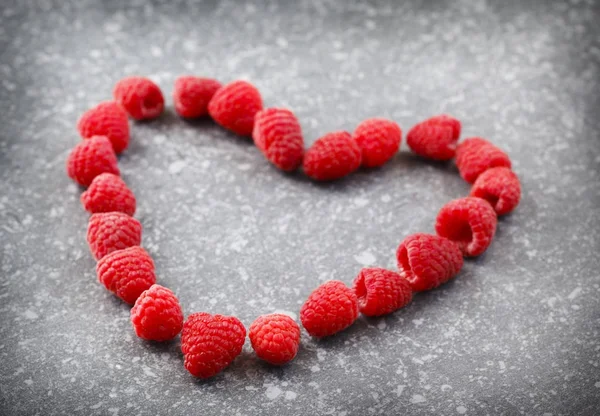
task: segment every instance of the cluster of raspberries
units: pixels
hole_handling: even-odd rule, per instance
[[[159,117],[164,109],[164,97],[159,87],[148,78],[130,77],[117,82],[113,92],[114,100],[101,103],[81,116],[76,128],[84,139],[70,153],[67,160],[67,174],[76,182],[87,189],[81,195],[81,204],[91,214],[86,235],[90,250],[97,263],[96,270],[99,283],[131,306],[131,321],[137,337],[152,341],[168,341],[180,334],[185,368],[196,377],[212,377],[228,366],[241,353],[247,334],[257,356],[273,365],[284,365],[296,356],[300,344],[301,328],[291,317],[277,313],[259,316],[247,329],[237,317],[199,312],[193,313],[185,319],[179,301],[172,291],[156,283],[155,266],[152,258],[142,245],[142,225],[135,219],[136,197],[120,176],[116,155],[126,149],[129,143],[129,118],[141,120]],[[460,176],[473,185],[469,196],[451,201],[440,209],[435,225],[436,234],[416,233],[405,238],[397,248],[397,271],[375,268],[362,268],[350,287],[340,281],[327,281],[310,293],[300,311],[300,320],[307,333],[314,337],[327,337],[347,328],[362,314],[371,318],[389,314],[409,304],[415,292],[433,289],[457,275],[463,266],[463,257],[480,256],[489,246],[496,232],[497,216],[510,213],[519,203],[521,192],[520,182],[511,169],[511,163],[506,153],[483,138],[468,138],[459,143],[461,123],[449,115],[439,115],[419,123],[408,132],[405,142],[419,157],[439,161],[455,160]],[[283,171],[293,171],[301,166],[308,176],[319,181],[330,181],[346,176],[361,167],[370,168],[382,166],[398,152],[403,132],[395,122],[381,118],[368,119],[359,124],[353,133],[338,131],[323,135],[305,152],[301,126],[293,112],[283,108],[264,108],[259,90],[246,81],[237,81],[224,85],[214,79],[185,76],[176,80],[173,97],[175,109],[181,117],[190,118],[209,116],[218,124],[239,135],[252,137],[255,144],[270,162]]]

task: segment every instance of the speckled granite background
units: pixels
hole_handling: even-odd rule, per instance
[[[327,2],[248,3],[238,2],[111,2],[57,1],[2,1],[0,16],[0,261],[0,412],[9,415],[155,415],[159,414],[288,415],[463,415],[595,415],[600,407],[600,116],[600,4],[592,1],[552,2],[491,1]],[[178,342],[155,346],[134,338],[126,307],[95,282],[94,263],[85,244],[86,216],[78,201],[80,191],[66,176],[63,164],[70,148],[79,140],[73,125],[83,110],[110,97],[112,85],[123,75],[144,74],[158,82],[169,98],[175,77],[185,72],[213,76],[225,81],[246,77],[260,88],[267,106],[288,106],[299,115],[308,143],[331,129],[351,129],[368,116],[392,117],[407,131],[416,121],[444,111],[463,120],[464,136],[482,135],[508,151],[523,182],[524,198],[516,213],[501,220],[496,240],[486,254],[466,264],[460,277],[438,290],[417,296],[411,306],[381,320],[360,319],[352,328],[329,340],[313,341],[304,333],[299,357],[284,369],[272,368],[257,361],[248,346],[232,367],[211,381],[196,381],[183,369]],[[207,122],[185,123],[169,111],[158,121],[134,124],[131,147],[120,159],[121,172],[139,199],[138,217],[144,225],[143,243],[156,260],[159,280],[178,294],[186,313],[203,310],[239,316],[247,326],[259,314],[284,310],[296,317],[303,299],[321,282],[333,278],[350,282],[364,264],[393,267],[397,243],[415,231],[431,232],[437,210],[449,200],[466,194],[469,189],[451,165],[425,163],[408,154],[406,144],[396,159],[380,170],[358,173],[336,184],[316,185],[297,175],[285,175],[270,166],[248,140],[235,137]]]

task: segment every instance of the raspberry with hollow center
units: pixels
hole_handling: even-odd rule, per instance
[[[396,254],[400,275],[408,281],[414,291],[423,291],[435,288],[452,278],[460,271],[463,265],[463,258],[460,248],[453,242],[440,236],[422,233],[417,233],[407,237],[400,243]]]
[[[452,159],[455,155],[458,140],[460,135],[461,127],[460,121],[448,115],[438,115],[421,122],[416,125],[408,132],[406,140],[408,145],[414,153],[422,157],[439,161],[444,161]]]
[[[103,102],[85,112],[80,118],[77,124],[77,130],[84,139],[88,139],[95,136],[104,136],[109,139],[113,147],[114,151],[118,154],[127,148],[130,136],[129,129],[129,124],[127,114],[123,108],[116,102],[111,101],[109,102]]]
[[[181,338],[181,349],[184,356],[184,366],[194,377],[205,378],[213,377],[232,363],[235,358],[241,353],[245,340],[246,330],[240,320],[233,316],[213,315],[202,312],[191,314],[184,323]]]
[[[208,104],[218,89],[222,87],[221,83],[215,79],[192,76],[180,76],[175,82],[173,97],[175,108],[178,114],[184,118],[196,118],[208,115]]]
[[[142,227],[138,220],[126,214],[119,212],[110,212],[106,213],[98,213],[91,215],[88,223],[87,236],[87,241],[93,257],[97,260],[112,252],[135,246],[139,246],[141,242]]]
[[[111,173],[116,175],[120,174],[115,153],[110,141],[104,136],[94,136],[77,144],[72,150],[69,155],[66,163],[68,176],[80,185],[85,186],[89,186],[94,178],[103,173]]]
[[[178,299],[172,291],[155,283],[148,289],[143,292],[137,299],[130,313],[131,321],[137,336],[143,339],[157,341],[166,341],[174,338],[181,330],[183,326],[183,314]]]
[[[277,167],[285,171],[291,171],[297,169],[302,163],[304,151],[304,146],[301,127],[295,115],[290,110],[279,108],[268,108],[260,111],[256,114],[252,136],[255,144],[261,151],[267,159]]]
[[[258,357],[274,365],[282,365],[292,360],[296,355],[299,347],[300,339],[300,329],[297,323],[293,319],[286,315],[282,314],[271,314],[258,317],[249,328],[249,336],[252,346]]]
[[[359,309],[363,315],[372,317],[379,316],[391,313],[407,305],[412,300],[412,291],[410,283],[398,273],[381,268],[363,268],[355,280],[353,285],[353,289],[357,297]]]
[[[208,112],[215,122],[227,129],[241,136],[250,136],[252,132],[256,113],[261,110],[263,106],[261,96],[258,90],[251,84],[242,80],[232,82],[220,88],[213,96],[208,105]]]
[[[142,247],[134,246],[121,250],[115,251],[106,255],[99,260],[96,267],[97,276],[99,281],[111,292],[124,301],[129,304],[134,304],[140,295],[146,290],[156,283],[155,270],[154,262],[148,253]]]
[[[362,153],[362,166],[369,168],[379,167],[383,165],[397,153],[400,147],[402,133],[398,124],[390,120],[379,118],[373,118],[362,121],[357,127],[354,132],[353,137],[360,148]]]
[[[315,141],[305,154],[303,165],[303,169],[308,176],[318,181],[329,181],[341,178],[353,172],[359,168],[361,163],[361,149],[349,133],[344,131],[336,131],[325,135]]]
[[[472,197],[466,197],[453,200],[444,205],[439,212],[436,221],[435,228],[438,235],[449,239],[455,242],[461,250],[465,256],[477,256],[481,254],[488,248],[492,241],[495,234],[497,222],[497,216],[493,208],[488,201],[480,198]]]
[[[109,173],[104,173],[95,177],[87,190],[81,194],[80,200],[83,206],[88,212],[93,213],[118,211],[130,215],[134,215],[136,208],[136,200],[133,193],[119,176]]]
[[[324,283],[313,291],[303,305],[300,311],[300,316],[302,324],[310,335],[316,337],[323,337],[332,335],[347,328],[354,323],[358,316],[358,300],[353,290],[349,288],[341,281],[333,280]]]
[[[491,143],[483,138],[476,137],[466,139],[460,143],[456,151],[456,164],[462,178],[469,183],[473,183],[477,177],[488,169],[495,167],[511,167],[511,162],[507,154]]]
[[[518,177],[510,168],[504,167],[496,167],[487,170],[478,176],[471,189],[470,196],[482,198],[486,200],[491,204],[498,215],[504,215],[509,213],[514,210],[519,203],[521,196],[521,186]]]
[[[115,86],[113,90],[113,94],[115,101],[121,105],[131,117],[137,120],[152,119],[156,118],[163,112],[164,106],[164,97],[158,85],[146,77],[133,76],[121,79]]]

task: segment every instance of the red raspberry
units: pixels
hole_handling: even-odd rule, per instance
[[[97,260],[112,252],[134,246],[140,245],[141,241],[142,228],[140,222],[136,219],[126,214],[119,212],[109,212],[107,213],[99,213],[91,215],[88,223],[87,236],[88,244],[93,257]]]
[[[136,208],[136,200],[134,195],[124,182],[119,176],[109,173],[103,173],[94,178],[90,186],[81,196],[81,203],[88,212],[93,213],[118,211],[130,215],[134,215]]]
[[[159,87],[152,80],[142,77],[134,76],[121,79],[114,87],[113,94],[115,101],[119,103],[131,117],[137,120],[152,119],[156,118],[163,112],[164,106],[164,97]]]
[[[477,256],[481,254],[488,248],[495,234],[497,222],[497,216],[492,206],[484,199],[472,197],[466,197],[451,201],[442,207],[438,214],[435,226],[437,234],[455,242],[459,247],[465,256]]]
[[[103,173],[111,173],[116,175],[120,174],[115,153],[109,140],[103,136],[94,136],[87,140],[82,141],[72,149],[67,159],[67,172],[69,177],[82,186],[89,186],[93,179],[97,176]]]
[[[167,341],[179,334],[183,326],[183,314],[178,299],[172,291],[158,284],[154,284],[140,295],[135,302],[130,314],[132,323],[137,336],[146,340],[161,341]]]
[[[521,193],[521,186],[518,177],[510,168],[504,167],[491,168],[482,173],[475,181],[471,190],[470,196],[482,198],[486,200],[491,204],[498,215],[502,215],[507,214],[514,210],[520,201]]]
[[[191,314],[184,323],[181,339],[181,348],[185,359],[184,364],[186,369],[195,377],[208,378],[217,374],[230,365],[241,352],[245,341],[246,330],[240,320],[233,316],[213,315],[203,312]]]
[[[353,290],[349,288],[341,281],[333,280],[324,283],[313,291],[303,305],[300,311],[300,316],[302,324],[309,334],[315,337],[323,337],[332,335],[350,326],[358,318],[358,303],[357,298]]]
[[[213,79],[190,76],[183,76],[178,78],[175,82],[173,97],[175,109],[180,116],[186,118],[195,118],[208,115],[208,105],[213,96],[222,85],[219,81]]]
[[[300,329],[297,323],[293,319],[286,315],[280,314],[271,314],[258,317],[251,325],[249,329],[249,336],[252,346],[258,357],[274,365],[282,365],[292,360],[296,355],[299,347],[300,337]]]
[[[452,159],[455,155],[458,140],[460,135],[461,127],[460,121],[448,115],[437,115],[417,124],[407,133],[407,143],[413,152],[422,157],[439,161],[444,161]]]
[[[511,167],[511,162],[506,153],[488,141],[478,137],[465,139],[458,147],[456,153],[456,164],[463,179],[469,183],[473,183],[477,178],[481,174],[488,169],[495,167]]]
[[[259,111],[256,115],[252,136],[255,144],[260,149],[267,159],[280,169],[287,171],[291,171],[296,169],[301,165],[304,151],[304,147],[301,127],[297,119],[293,113],[287,109],[273,108],[270,108]]]
[[[449,240],[435,235],[417,233],[407,237],[402,241],[397,250],[397,259],[400,275],[408,280],[414,291],[430,290],[444,283],[456,275],[463,266],[463,259],[461,251],[456,244]]]
[[[154,262],[148,253],[142,247],[134,246],[121,250],[115,251],[101,258],[98,262],[96,268],[98,280],[111,292],[124,301],[129,304],[134,304],[138,298],[143,292],[151,287],[156,282]]]
[[[402,133],[398,124],[390,120],[379,118],[372,118],[364,121],[359,124],[354,132],[353,138],[361,149],[362,153],[362,166],[369,168],[380,167],[393,157],[398,151],[400,147]]]
[[[262,99],[260,93],[254,86],[247,82],[243,81],[235,81],[224,86],[217,91],[209,102],[208,111],[213,120],[223,127],[241,136],[250,136],[252,132],[256,113],[262,109]]]
[[[338,179],[347,175],[358,169],[361,163],[361,149],[349,133],[344,131],[338,131],[327,134],[316,140],[306,153],[304,159],[303,167],[306,174],[310,177],[318,181],[328,181]]]
[[[359,311],[364,315],[369,317],[385,315],[393,312],[407,305],[412,300],[412,291],[410,283],[396,272],[380,268],[363,268],[355,279],[353,288],[358,300]]]
[[[117,154],[126,149],[129,143],[129,127],[127,114],[123,108],[116,102],[102,102],[95,107],[87,111],[82,115],[77,124],[77,128],[80,134],[85,140],[95,136],[106,136],[110,141],[114,150]]]

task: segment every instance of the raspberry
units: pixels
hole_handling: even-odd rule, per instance
[[[141,241],[142,228],[140,222],[136,219],[126,214],[120,212],[95,213],[89,218],[87,233],[87,241],[93,256],[97,261],[112,252],[134,246],[140,245]]]
[[[195,118],[208,115],[208,105],[213,96],[222,85],[217,80],[192,76],[183,76],[178,78],[175,82],[173,97],[175,109],[180,116],[186,118]]]
[[[303,167],[306,174],[313,179],[320,181],[326,181],[338,179],[347,175],[358,169],[361,163],[361,149],[349,133],[344,131],[338,131],[327,134],[316,140],[306,153],[304,159]]]
[[[504,215],[513,211],[520,201],[521,193],[521,188],[519,180],[517,176],[510,168],[504,167],[496,167],[487,170],[478,176],[471,189],[470,196],[482,198],[486,200],[491,204],[498,215]]]
[[[268,160],[280,169],[287,171],[291,171],[296,169],[301,165],[304,151],[304,147],[301,127],[295,115],[290,111],[286,109],[274,108],[270,108],[259,111],[256,115],[253,132],[252,134],[254,142]]]
[[[181,338],[181,349],[184,355],[184,366],[194,377],[208,378],[217,374],[231,364],[236,357],[241,353],[245,340],[246,330],[242,323],[235,317],[231,316],[215,315],[202,312],[190,315],[184,323]]]
[[[172,339],[181,331],[183,324],[183,314],[178,299],[172,291],[158,284],[154,284],[140,295],[135,302],[135,304],[131,310],[131,321],[137,336],[143,339],[157,341],[166,341]]]
[[[208,105],[208,111],[213,120],[223,127],[241,136],[250,136],[252,132],[256,113],[262,109],[262,99],[260,93],[254,86],[247,82],[243,81],[235,81],[220,88],[213,96]]]
[[[67,159],[67,173],[69,177],[82,186],[89,186],[93,179],[97,176],[103,173],[111,173],[116,175],[120,174],[115,153],[109,140],[103,136],[94,136],[87,140],[82,141],[72,149]]]
[[[153,119],[159,116],[162,112],[164,108],[164,97],[159,87],[154,82],[147,78],[134,76],[121,79],[114,87],[113,94],[115,101],[119,103],[131,117],[137,120]]]
[[[372,118],[366,120],[359,124],[354,132],[353,138],[361,149],[362,153],[362,165],[368,168],[372,168],[381,166],[389,160],[398,152],[401,141],[401,130],[397,123],[383,118]]]
[[[333,280],[324,283],[313,291],[303,305],[300,312],[300,316],[302,324],[309,334],[315,337],[323,337],[332,335],[350,326],[358,318],[358,303],[357,298],[353,290],[349,288],[341,281]]]
[[[95,177],[89,187],[81,196],[81,203],[88,212],[93,213],[118,211],[130,215],[134,215],[136,208],[136,200],[134,195],[124,182],[119,176],[109,173],[104,173]]]
[[[412,300],[412,291],[410,283],[396,272],[380,268],[363,268],[355,279],[353,288],[358,300],[359,311],[366,316],[379,316],[391,313],[407,305]]]
[[[129,304],[134,304],[138,298],[143,292],[151,287],[156,282],[154,262],[148,253],[142,247],[134,246],[122,250],[118,250],[106,255],[99,260],[96,267],[97,276],[99,281],[111,292],[124,301]]]
[[[274,365],[282,365],[292,360],[296,355],[299,347],[300,337],[300,329],[297,323],[293,319],[286,315],[280,314],[271,314],[258,317],[251,325],[249,329],[249,336],[252,346],[258,357]]]
[[[123,108],[115,102],[102,102],[95,107],[85,112],[80,118],[77,124],[77,130],[84,139],[88,139],[95,136],[106,136],[110,141],[114,150],[117,154],[126,149],[129,143],[129,127],[127,114]]]
[[[442,207],[438,214],[436,221],[435,228],[438,235],[449,239],[457,243],[464,256],[477,256],[481,254],[488,248],[495,234],[497,222],[497,216],[492,206],[484,199],[473,197],[466,197],[451,201]]]
[[[478,137],[465,139],[458,147],[456,153],[456,164],[463,179],[469,183],[473,183],[477,178],[481,174],[488,169],[495,167],[511,167],[511,162],[506,153],[488,141]]]
[[[463,258],[460,250],[456,244],[445,238],[430,234],[418,233],[407,237],[402,241],[397,250],[397,259],[400,275],[408,281],[414,291],[430,290],[444,283],[456,275],[463,266]]]
[[[461,123],[456,119],[447,115],[438,115],[421,122],[416,125],[408,132],[406,140],[408,145],[414,153],[422,157],[439,161],[444,161],[452,159],[455,155],[456,145],[460,135],[461,127]]]

